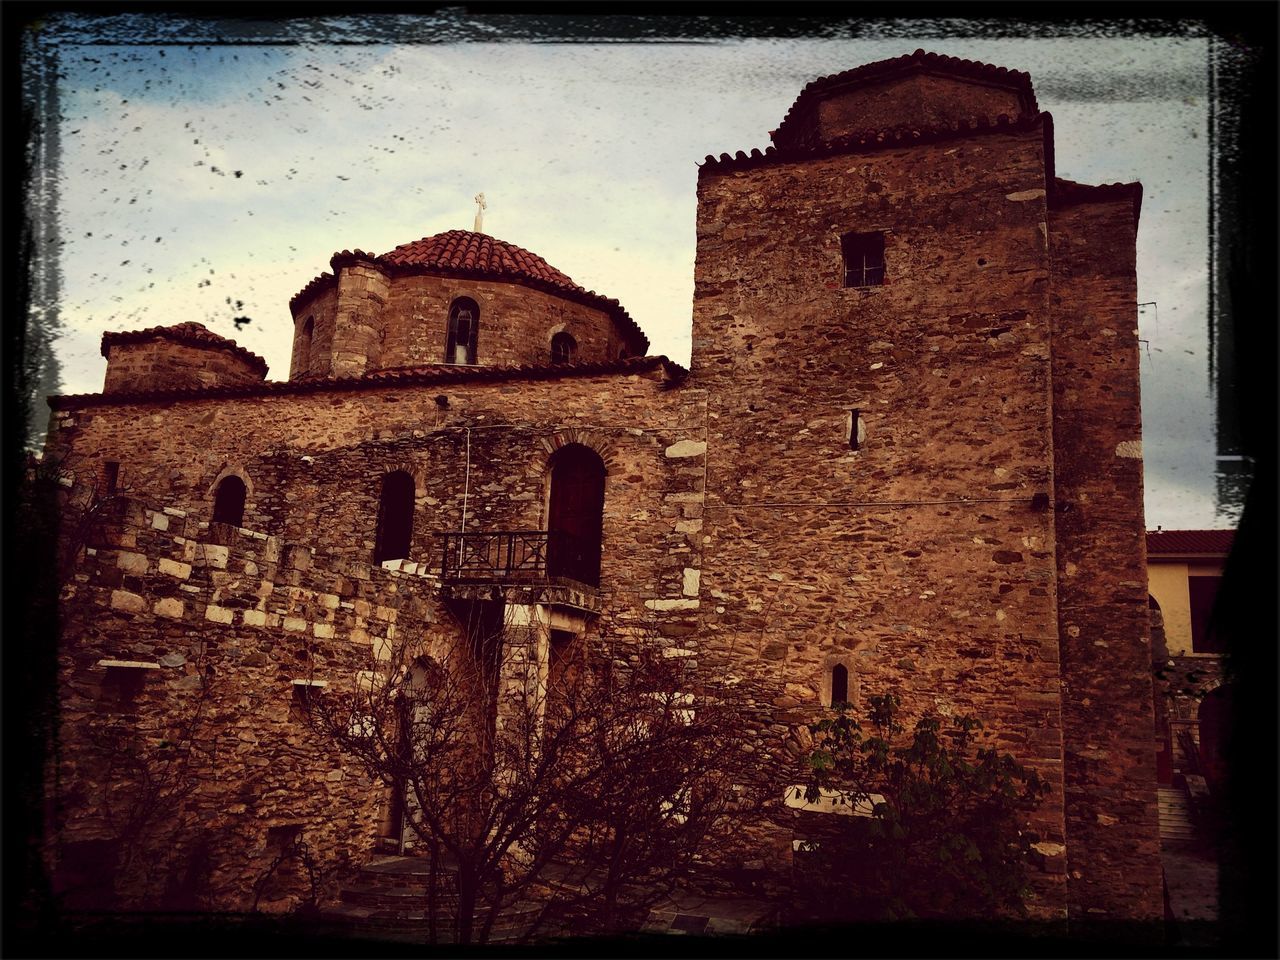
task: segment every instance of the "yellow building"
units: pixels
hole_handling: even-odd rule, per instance
[[[1227,691],[1222,688],[1222,641],[1213,628],[1212,612],[1227,555],[1231,550],[1234,530],[1164,530],[1147,532],[1149,603],[1153,609],[1152,652],[1155,687],[1157,769],[1160,782],[1169,785],[1177,773],[1194,773],[1215,776],[1220,750],[1220,716]]]
[[[1221,645],[1209,628],[1210,616],[1226,557],[1232,545],[1234,530],[1159,530],[1147,532],[1149,594],[1163,616],[1168,653],[1172,656],[1221,655]]]

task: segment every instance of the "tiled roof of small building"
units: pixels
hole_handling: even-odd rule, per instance
[[[474,279],[487,279],[519,283],[581,303],[609,314],[628,338],[630,348],[639,355],[647,352],[650,344],[647,337],[618,301],[585,289],[533,252],[485,234],[462,230],[452,230],[400,245],[381,256],[358,250],[343,250],[332,257],[330,263],[333,273],[323,273],[308,283],[290,300],[290,309],[295,310],[298,304],[335,282],[337,272],[344,266],[363,261],[389,272],[437,272]]]
[[[153,327],[131,331],[105,331],[101,340],[101,352],[103,357],[109,357],[110,347],[117,344],[145,342],[160,339],[166,339],[200,347],[214,347],[234,354],[265,376],[268,369],[266,360],[230,339],[214,333],[198,322],[188,321],[172,325]]]
[[[818,78],[806,85],[791,106],[777,129],[771,133],[771,140],[780,145],[786,142],[790,122],[807,106],[809,101],[836,88],[845,88],[878,82],[909,71],[930,70],[997,84],[1017,90],[1024,98],[1026,106],[1023,115],[1034,115],[1039,112],[1030,76],[1024,72],[975,61],[946,56],[917,49],[913,53],[864,65],[835,74]]]
[[[68,409],[139,402],[170,402],[175,400],[216,399],[236,397],[302,394],[329,391],[348,392],[392,386],[412,386],[460,383],[502,382],[516,380],[551,380],[578,377],[642,374],[660,367],[672,381],[679,382],[687,376],[688,370],[664,356],[645,356],[609,361],[543,365],[468,366],[439,363],[379,370],[359,376],[345,377],[308,376],[297,380],[175,389],[50,396],[46,400],[52,409]]]
[[[1234,530],[1160,530],[1146,532],[1147,548],[1148,554],[1218,554],[1225,555],[1230,552],[1235,534]]]

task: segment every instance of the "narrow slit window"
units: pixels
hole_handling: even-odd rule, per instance
[[[883,285],[885,272],[884,249],[884,232],[852,233],[842,234],[841,245],[844,269],[844,287],[865,287]]]
[[[857,451],[859,448],[860,409],[854,408],[849,411],[850,413],[849,446],[851,450]]]
[[[119,469],[120,463],[112,461],[108,461],[104,463],[103,475],[105,492],[108,495],[116,493],[118,488]]]
[[[848,703],[848,668],[840,663],[832,667],[831,684],[831,706]]]

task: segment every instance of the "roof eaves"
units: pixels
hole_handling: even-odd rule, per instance
[[[184,330],[181,325],[169,326],[158,326],[132,331],[104,331],[100,343],[101,356],[109,359],[109,350],[112,345],[168,340],[207,349],[216,349],[234,354],[265,376],[269,368],[265,359],[232,340],[201,327],[200,330]]]
[[[983,135],[1034,130],[1047,118],[1048,114],[1038,113],[1011,118],[1005,113],[995,118],[981,117],[959,121],[954,124],[923,128],[904,126],[872,131],[857,132],[808,146],[769,147],[763,152],[754,148],[749,155],[740,150],[733,156],[723,152],[718,158],[709,154],[699,168],[699,177],[750,168],[805,161],[829,156],[870,152]]]
[[[1048,199],[1049,206],[1055,209],[1084,204],[1114,202],[1128,200],[1132,203],[1135,230],[1138,225],[1143,194],[1141,182],[1119,182],[1097,185],[1089,185],[1056,177],[1051,181],[1052,185]]]
[[[242,385],[145,391],[124,391],[47,397],[48,406],[56,410],[99,406],[279,395],[295,395],[324,392],[349,392],[393,386],[412,386],[448,383],[479,383],[518,380],[536,381],[607,375],[628,375],[641,373],[661,367],[665,378],[677,384],[689,374],[685,368],[660,355],[611,361],[555,365],[483,366],[460,366],[441,364],[386,369],[355,377],[327,378],[316,377]]]

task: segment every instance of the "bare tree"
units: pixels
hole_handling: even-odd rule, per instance
[[[645,636],[571,644],[555,651],[526,627],[508,624],[429,651],[408,641],[397,644],[344,687],[311,700],[311,724],[392,791],[403,791],[404,824],[431,860],[426,909],[432,940],[441,938],[436,915],[450,917],[458,943],[486,942],[502,911],[536,898],[538,921],[561,923],[592,914],[606,930],[619,926],[628,892],[633,909],[687,872],[703,842],[726,821],[743,731],[729,697],[697,680],[683,657],[667,657]]]

